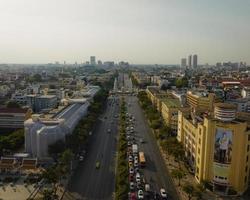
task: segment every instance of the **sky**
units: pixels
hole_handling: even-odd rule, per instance
[[[250,63],[250,0],[123,0],[0,0],[0,63],[45,63],[59,61],[72,63],[76,61],[79,63],[87,61],[91,55],[95,55],[97,59],[102,61],[113,60],[117,62],[122,60],[137,64],[179,64],[182,57],[186,57],[190,54],[197,54],[199,62],[213,64],[219,61],[242,61]]]

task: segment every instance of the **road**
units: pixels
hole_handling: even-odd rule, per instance
[[[138,101],[137,97],[133,96],[126,96],[126,100],[128,107],[128,113],[132,114],[135,118],[135,123],[134,127],[135,131],[135,137],[137,142],[139,146],[139,151],[143,151],[145,155],[146,161],[146,167],[142,170],[144,178],[145,178],[146,182],[150,184],[152,190],[159,192],[160,188],[165,188],[168,193],[169,193],[170,199],[178,200],[179,198],[177,194],[176,190],[168,171],[166,167],[160,152],[155,139],[148,125]],[[141,137],[146,142],[142,144],[139,142]]]
[[[101,116],[99,121],[91,137],[90,142],[88,146],[86,159],[80,164],[74,173],[70,182],[68,191],[65,195],[63,199],[66,200],[72,199],[91,200],[111,200],[115,189],[115,161],[117,138],[118,118],[115,118],[115,115],[119,114],[119,106],[115,102],[120,100],[117,98],[110,98],[107,104],[107,108],[105,109],[105,113]],[[100,169],[95,168],[97,161],[100,161]],[[108,133],[107,129],[111,129],[111,133]]]

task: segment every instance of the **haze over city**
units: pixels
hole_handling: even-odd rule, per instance
[[[123,60],[136,64],[180,64],[180,58],[193,54],[199,54],[199,63],[207,63],[212,64],[223,61],[250,62],[249,54],[250,50],[249,40],[250,30],[249,22],[250,16],[250,1],[235,1],[231,0],[211,1],[183,1],[159,0],[155,1],[149,0],[128,0],[124,1],[116,0],[62,0],[58,1],[52,0],[0,0],[0,63],[45,63],[57,61],[77,62],[81,63],[89,59],[89,55],[94,55],[103,60],[112,60],[116,61]]]

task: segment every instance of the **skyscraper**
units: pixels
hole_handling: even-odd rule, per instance
[[[189,55],[188,60],[188,67],[191,68],[192,66],[192,55]]]
[[[90,56],[90,64],[92,65],[96,65],[96,60],[95,56]]]
[[[193,68],[197,68],[198,64],[198,56],[197,55],[193,55]]]
[[[187,63],[187,59],[186,58],[182,58],[181,61],[181,66],[182,68],[186,67]]]

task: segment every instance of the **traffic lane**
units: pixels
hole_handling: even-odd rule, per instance
[[[114,178],[112,180],[112,177],[114,177],[114,170],[110,170],[110,168],[112,164],[112,154],[110,151],[110,146],[116,146],[111,143],[114,143],[114,139],[110,139],[111,135],[112,134],[108,134],[106,130],[109,128],[109,121],[108,121],[115,111],[115,109],[111,108],[111,112],[109,113],[112,115],[109,115],[107,120],[105,120],[105,124],[104,135],[103,133],[105,140],[104,138],[103,147],[99,150],[105,155],[103,155],[103,159],[101,161],[101,166],[97,173],[101,175],[95,180],[95,184],[90,193],[96,193],[96,199],[109,199],[112,194],[114,186]],[[98,190],[98,192],[97,193],[96,188],[102,188],[102,190]],[[111,133],[113,132],[112,130]]]
[[[95,188],[101,183],[102,173],[98,173],[101,172],[103,172],[103,169],[105,165],[105,163],[103,162],[103,150],[107,141],[107,137],[106,139],[105,135],[106,134],[108,129],[108,125],[107,120],[104,120],[100,129],[99,128],[99,133],[100,135],[98,139],[97,137],[97,140],[101,139],[102,141],[99,143],[96,154],[95,155],[92,162],[93,164],[92,172],[90,177],[91,177],[90,181],[88,184],[87,190],[85,195],[88,196],[93,196],[93,199],[95,196],[99,196],[99,193],[95,192],[94,194],[93,192],[93,188]],[[99,170],[95,169],[95,165],[98,160],[101,164],[101,168]],[[112,111],[112,109],[111,108],[105,116],[107,116],[107,118],[111,115]],[[104,155],[106,158],[107,156],[108,155]]]
[[[139,151],[143,151],[145,153],[146,163],[146,167],[141,170],[146,182],[150,183],[152,189],[155,190],[159,190],[159,188],[158,184],[162,184],[160,180],[156,181],[157,173],[156,174],[157,170],[158,172],[155,160],[150,158],[154,158],[154,156],[153,149],[148,145],[151,143],[143,144],[142,144],[139,142],[142,138],[147,141],[149,140],[147,136],[147,134],[143,134],[149,130],[147,130],[143,121],[141,118],[142,117],[138,115],[138,111],[135,107],[133,99],[130,97],[128,101],[130,104],[128,111],[135,117],[134,130],[135,128],[135,137],[139,147]]]
[[[76,170],[75,177],[71,180],[74,180],[72,185],[70,189],[80,193],[88,199],[97,199],[99,198],[106,199],[101,196],[102,195],[100,191],[96,190],[97,185],[96,184],[96,179],[102,176],[101,180],[107,178],[105,177],[110,177],[114,176],[111,172],[111,174],[106,172],[104,173],[98,173],[98,170],[95,169],[95,164],[96,160],[100,154],[100,151],[104,153],[102,145],[105,141],[106,137],[105,138],[106,134],[103,134],[103,130],[107,130],[108,124],[106,120],[104,122],[100,124],[96,131],[93,135],[92,140],[93,142],[89,149],[89,153],[84,163],[79,168],[77,172]],[[113,109],[108,107],[105,114],[112,115],[112,113]],[[112,157],[112,155],[108,152],[104,155],[109,161],[109,156]],[[98,147],[102,147],[99,152],[99,148],[95,148]],[[103,165],[107,165],[109,163],[107,163]],[[104,181],[100,181],[102,185],[102,183]]]
[[[155,139],[153,135],[152,134],[147,122],[141,109],[139,105],[136,97],[130,97],[131,101],[131,111],[135,116],[138,121],[136,128],[141,135],[145,139],[146,143],[142,144],[139,144],[140,148],[144,150],[145,151],[146,161],[147,163],[144,172],[147,179],[151,180],[153,186],[158,192],[161,187],[164,187],[169,193],[171,197],[172,195],[172,199],[178,199],[178,196],[170,176],[167,170],[158,147]]]
[[[95,180],[95,183],[100,183],[99,184],[99,185],[103,186],[102,182],[104,181],[102,180],[107,180],[106,176],[107,177],[110,177],[109,171],[106,169],[109,167],[110,161],[109,163],[110,157],[107,157],[107,155],[112,155],[108,152],[104,154],[105,160],[104,158],[104,162],[101,161],[101,169],[100,167],[99,171],[101,175],[100,177],[99,175],[99,179]],[[100,198],[105,199],[106,194],[105,193],[106,189],[101,189],[103,190],[98,190],[100,191],[96,194],[96,198],[98,199]],[[105,125],[106,125],[104,130],[104,134],[103,134],[105,138],[109,137],[109,133],[108,135],[106,131],[107,130],[109,125],[107,120],[105,120]],[[97,192],[96,189],[97,188],[99,188],[98,184],[96,184],[94,187],[91,188],[94,190],[89,193]],[[105,143],[104,146],[104,148],[100,148],[100,149],[102,152],[106,150],[103,149],[106,149],[107,143]],[[104,185],[110,188],[111,187],[109,186],[113,184],[110,184],[106,183],[106,181],[105,181]],[[110,118],[110,115],[107,117]],[[107,135],[107,137],[106,137],[105,135]],[[111,142],[113,141],[111,140],[110,140]],[[110,146],[110,145],[111,144],[107,145]],[[111,110],[112,111],[112,107]],[[112,116],[112,112],[111,113]],[[108,139],[107,141],[109,141]]]

